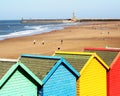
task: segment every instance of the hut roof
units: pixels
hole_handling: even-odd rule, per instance
[[[22,73],[27,77],[32,79],[32,83],[33,82],[39,86],[40,85],[41,86],[42,85],[42,81],[37,78],[25,65],[20,62],[12,60],[13,61],[9,61],[4,60],[0,61],[0,89],[12,75],[16,70],[18,70]]]
[[[82,69],[85,64],[89,59],[91,55],[87,54],[86,55],[84,54],[75,54],[71,53],[71,55],[68,51],[68,54],[63,52],[59,53],[61,52],[57,52],[56,51],[55,56],[61,56],[65,58],[78,72]]]
[[[49,77],[56,69],[59,65],[59,64],[64,63],[67,67],[67,68],[71,69],[74,74],[76,74],[76,76],[79,76],[79,72],[78,74],[77,71],[72,68],[73,67],[69,65],[71,64],[67,64],[67,63],[63,58],[55,56],[46,56],[36,55],[28,54],[25,54],[21,55],[20,61],[32,71],[37,77],[43,81],[44,84]]]
[[[120,52],[119,52],[115,59],[113,61],[110,67],[112,68],[115,64],[116,65],[117,62],[117,65],[120,60]]]
[[[119,51],[120,53],[120,49],[116,48],[85,48],[84,51],[89,52],[94,52],[98,54],[102,59],[105,63],[106,61],[106,65],[107,64],[110,66],[113,61],[116,57],[118,53]]]
[[[4,73],[8,73],[6,72],[18,61],[16,60],[17,61],[10,59],[0,59],[0,79],[6,74]]]
[[[95,58],[100,59],[98,60],[102,63],[100,64],[103,64],[104,67],[108,69],[109,69],[107,65],[94,53],[82,52],[68,52],[56,51],[55,54],[55,56],[62,56],[74,67],[77,71],[81,71],[82,69],[85,65],[85,63],[86,65],[88,61],[89,63],[89,59],[90,60],[95,57]]]

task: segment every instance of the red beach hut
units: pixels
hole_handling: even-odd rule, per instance
[[[120,51],[119,53],[112,63],[110,67],[110,72],[109,70],[107,77],[108,75],[107,79],[108,77],[107,82],[108,88],[107,86],[108,91],[108,95],[106,96],[120,96]]]

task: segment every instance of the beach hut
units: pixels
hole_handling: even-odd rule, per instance
[[[95,52],[107,63],[110,67],[110,69],[107,74],[107,96],[119,96],[120,94],[120,89],[119,91],[120,85],[120,81],[119,83],[120,79],[120,69],[119,71],[120,67],[120,49],[118,48],[86,48],[83,50],[91,52]]]
[[[38,94],[38,88],[40,88],[42,84],[42,83],[28,68],[22,64],[22,63],[11,60],[6,60],[8,61],[2,60],[0,62],[0,96],[37,96]]]
[[[77,96],[106,96],[107,92],[106,79],[107,72],[109,69],[109,67],[99,58],[97,54],[93,53],[79,52],[68,52],[56,51],[55,54],[55,56],[61,56],[65,58],[76,70],[80,72],[80,77],[77,81]]]
[[[76,71],[65,59],[61,57],[51,56],[44,56],[28,54],[23,54],[22,56],[21,54],[20,60],[23,64],[29,68],[41,81],[42,79],[43,87],[42,85],[42,89],[39,90],[39,96],[76,96],[76,80],[80,75],[79,76],[79,72]]]
[[[107,86],[108,84],[108,95],[106,96],[119,96],[120,94],[120,51],[119,53],[116,57],[112,63],[110,67],[110,71],[108,73],[108,79],[107,84],[108,82]]]

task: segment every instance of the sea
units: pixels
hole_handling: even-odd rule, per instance
[[[36,23],[38,24],[33,23],[25,24],[21,23],[21,20],[0,20],[0,40],[3,40],[11,38],[26,36],[30,36],[32,35],[39,34],[47,32],[50,32],[54,30],[60,30],[65,28],[66,27],[70,26],[74,26],[78,24],[80,23],[74,23],[68,22],[70,23],[66,22],[68,23],[63,22],[65,23],[60,22],[62,23],[55,23],[51,22],[45,23]]]

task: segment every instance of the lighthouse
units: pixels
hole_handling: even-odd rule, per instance
[[[77,20],[76,15],[75,17],[75,12],[73,12],[73,15],[71,19],[72,21],[76,22]]]

